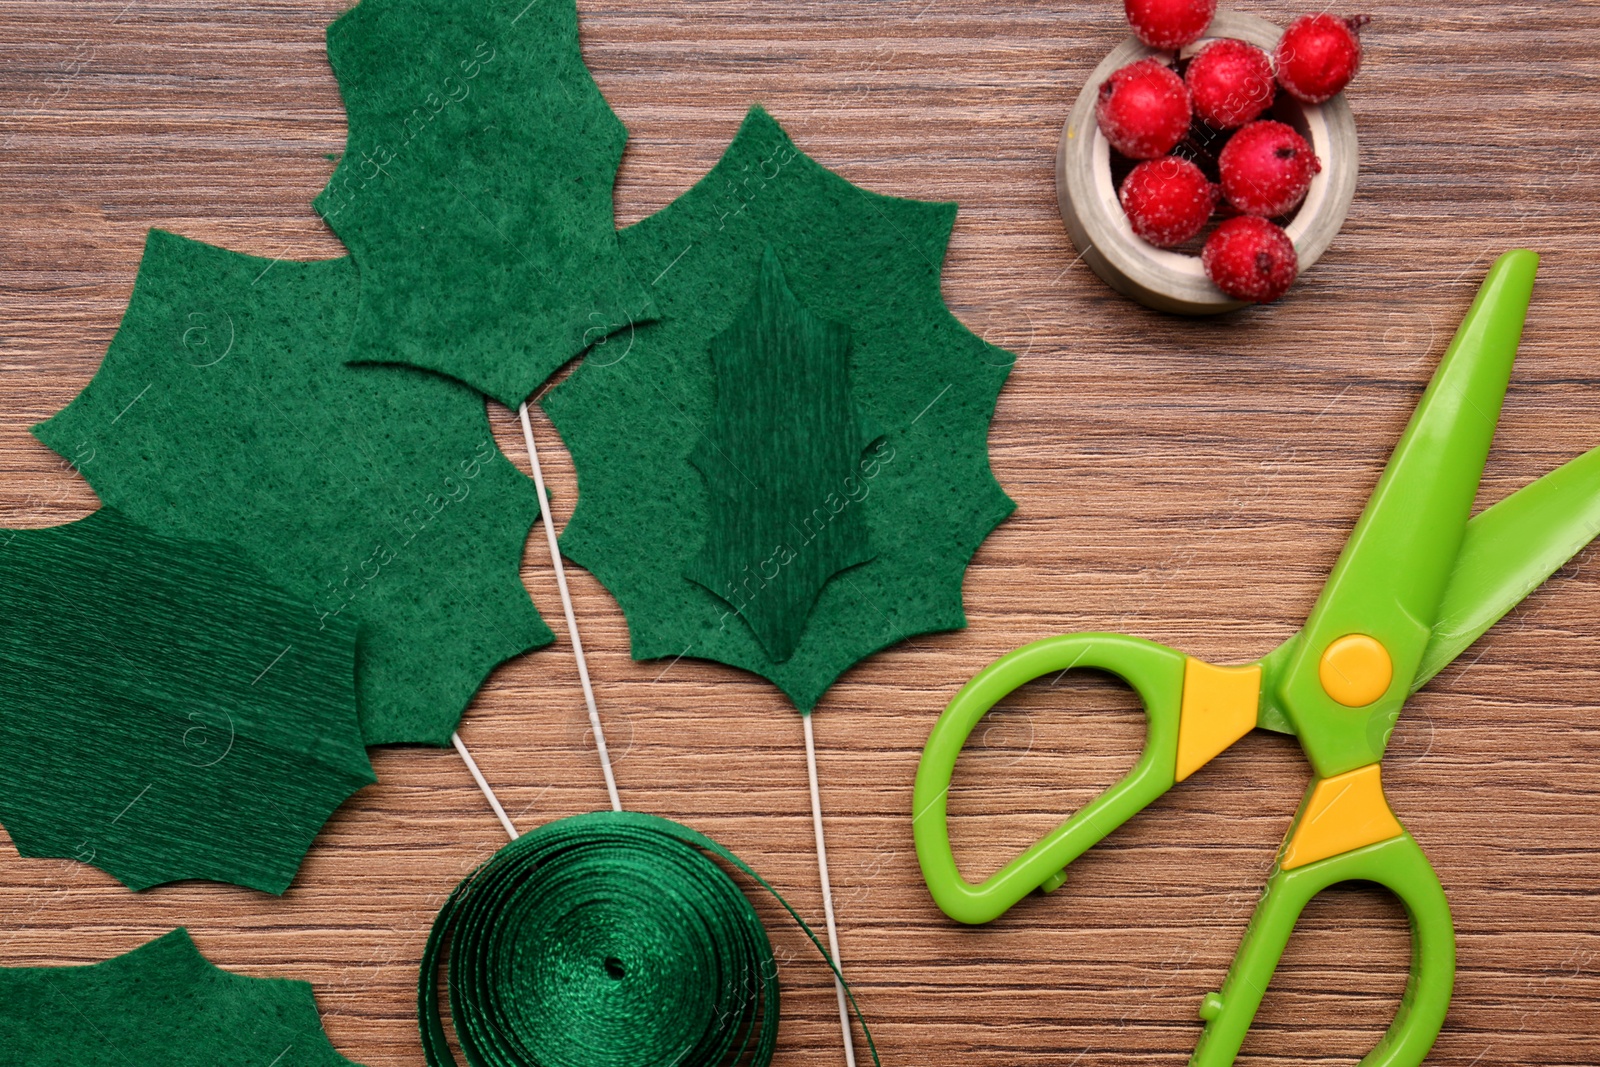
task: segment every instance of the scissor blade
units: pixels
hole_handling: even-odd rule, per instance
[[[1490,448],[1529,303],[1538,256],[1519,249],[1502,255],[1494,264],[1409,423],[1306,624],[1305,637],[1285,675],[1286,709],[1320,775],[1339,773],[1378,758],[1428,644],[1462,544],[1483,467]],[[1323,688],[1324,657],[1333,642],[1350,634],[1374,638],[1387,654],[1389,674],[1368,673],[1364,678],[1393,677],[1387,687],[1361,706],[1366,715],[1353,716]]]
[[[1468,527],[1429,642],[1410,686],[1413,692],[1422,687],[1504,615],[1600,533],[1600,448],[1596,448],[1538,479],[1475,517]]]

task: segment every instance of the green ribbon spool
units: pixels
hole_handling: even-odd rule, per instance
[[[755,878],[794,917],[837,976],[837,971],[817,937],[774,888],[734,854],[710,838],[671,820],[643,813],[602,811],[552,822],[509,843],[455,888],[435,920],[423,955],[418,998],[422,1042],[429,1067],[457,1067],[441,1020],[438,969],[446,954],[449,1007],[462,1052],[472,1067],[765,1067],[771,1062],[780,1022],[777,967],[765,928],[742,890],[712,856]],[[881,1062],[863,1021],[874,1064]]]

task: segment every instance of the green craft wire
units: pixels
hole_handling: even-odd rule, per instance
[[[473,1067],[766,1067],[772,1060],[780,1021],[777,968],[767,934],[749,900],[713,855],[753,877],[795,918],[835,974],[839,974],[816,936],[775,889],[733,853],[703,834],[670,820],[645,813],[603,811],[556,821],[512,841],[456,887],[436,918],[423,955],[418,998],[421,1039],[429,1067],[457,1067],[441,1020],[438,969],[446,954],[449,1007],[462,1052]],[[863,1021],[874,1064],[881,1062]]]

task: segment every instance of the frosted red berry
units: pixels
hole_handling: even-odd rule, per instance
[[[1193,162],[1173,156],[1142,162],[1125,179],[1119,194],[1121,203],[1135,233],[1149,244],[1164,248],[1179,245],[1199,233],[1214,211],[1218,191]]]
[[[1226,294],[1236,299],[1262,303],[1274,301],[1291,287],[1298,273],[1298,259],[1292,243],[1283,229],[1266,219],[1254,216],[1239,216],[1221,223],[1207,240],[1202,253],[1202,263],[1208,277]]]
[[[1199,38],[1208,27],[1216,11],[1217,0],[1125,0],[1125,13],[1135,35],[1143,42],[1151,47],[1167,51],[1175,51]]]
[[[1153,159],[1167,154],[1187,132],[1191,119],[1190,96],[1183,82],[1171,69],[1154,59],[1145,59],[1116,70],[1100,87],[1096,109],[1097,125],[1117,151],[1133,159]]]
[[[1286,91],[1305,103],[1320,104],[1342,91],[1358,72],[1363,55],[1358,31],[1369,20],[1364,15],[1348,19],[1322,13],[1302,17],[1291,23],[1280,40],[1275,55],[1278,81]]]
[[[1270,120],[1261,120],[1246,125],[1231,137],[1218,156],[1222,192],[1228,202],[1243,213],[1270,218],[1286,214],[1302,202],[1314,177],[1321,169],[1320,161],[1304,138],[1288,125]]]
[[[1193,110],[1202,121],[1217,129],[1229,129],[1241,126],[1257,118],[1273,101],[1276,90],[1271,57],[1260,47],[1235,39],[1221,39],[1207,44],[1191,61],[1185,74],[1185,82],[1191,94]]]

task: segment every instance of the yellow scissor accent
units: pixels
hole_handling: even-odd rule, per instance
[[[1325,651],[1319,665],[1319,679],[1323,689],[1330,697],[1345,707],[1357,708],[1371,705],[1387,692],[1393,679],[1393,663],[1388,651],[1379,641],[1365,634],[1348,634],[1333,641]]]
[[[1176,781],[1183,781],[1252,730],[1256,724],[1262,668],[1259,664],[1240,667],[1219,667],[1190,656],[1185,662],[1175,775]]]
[[[1283,850],[1280,866],[1287,870],[1400,836],[1404,832],[1388,804],[1382,788],[1379,764],[1373,763],[1353,771],[1317,781],[1305,803],[1302,814]]]

